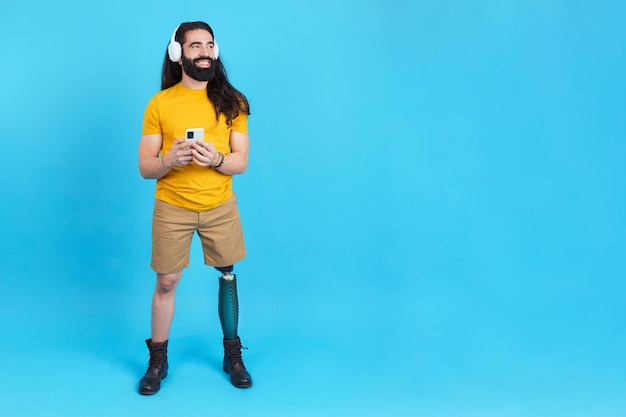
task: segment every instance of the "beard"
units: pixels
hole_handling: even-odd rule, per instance
[[[184,72],[190,77],[198,81],[211,81],[215,76],[215,60],[208,57],[200,57],[193,60],[187,58],[183,55],[181,59]],[[196,62],[203,59],[209,59],[211,62],[211,66],[208,68],[200,68],[196,66]]]

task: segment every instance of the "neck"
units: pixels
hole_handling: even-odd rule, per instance
[[[184,87],[195,90],[206,89],[208,82],[206,81],[199,81],[194,79],[190,77],[183,71],[181,83]]]

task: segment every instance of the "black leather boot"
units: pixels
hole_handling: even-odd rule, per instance
[[[223,341],[225,354],[223,362],[223,370],[230,375],[231,382],[235,387],[242,388],[247,388],[252,386],[252,380],[244,365],[241,352],[242,346],[239,337],[232,339],[224,339]]]
[[[150,352],[150,357],[148,365],[148,369],[140,381],[138,390],[141,395],[151,395],[156,393],[160,390],[161,380],[166,378],[168,370],[167,349],[168,345],[168,341],[157,343],[153,343],[151,339],[146,340],[146,344]]]

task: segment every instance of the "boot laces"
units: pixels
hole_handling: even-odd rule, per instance
[[[156,349],[150,352],[150,357],[148,363],[148,367],[151,368],[160,368],[163,364],[165,361],[166,355],[164,350],[162,349]]]
[[[235,344],[237,345],[227,345],[226,348],[226,354],[229,359],[230,359],[232,364],[239,363],[243,364],[241,349],[249,349],[246,347],[244,347],[239,344]]]

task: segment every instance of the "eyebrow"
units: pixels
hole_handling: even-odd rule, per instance
[[[189,46],[197,45],[201,45],[203,43],[199,41],[196,41],[191,43],[190,42]],[[208,44],[214,44],[214,41],[209,41]]]

